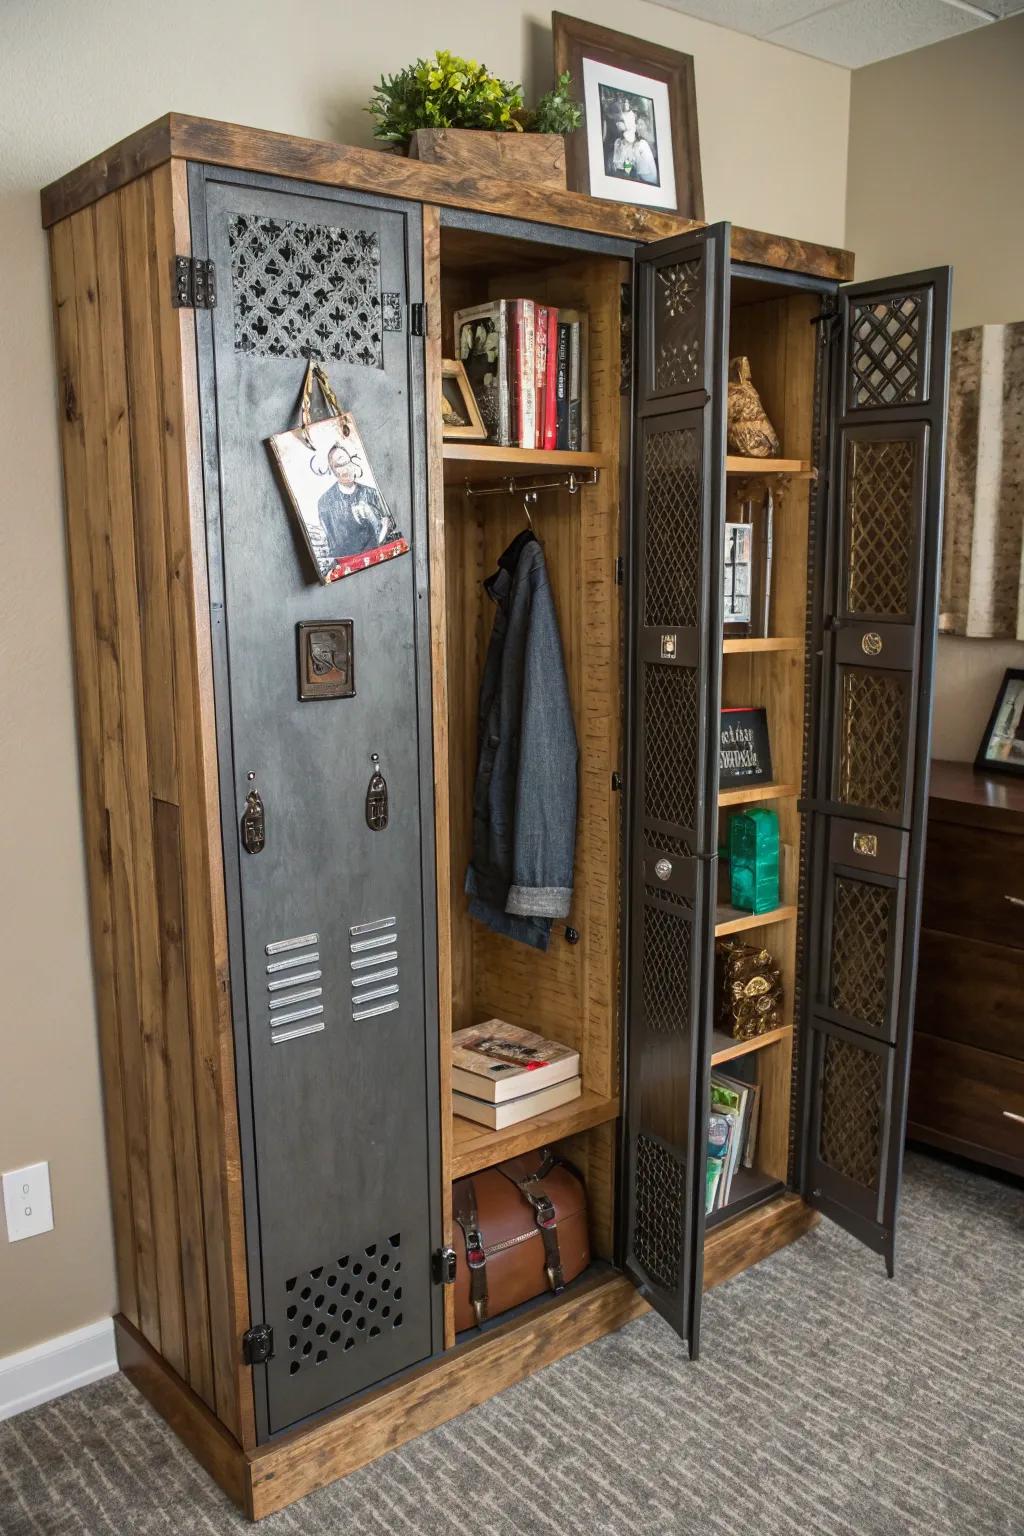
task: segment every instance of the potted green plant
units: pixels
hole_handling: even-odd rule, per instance
[[[579,128],[583,112],[570,95],[571,79],[566,72],[531,111],[525,107],[521,86],[500,79],[483,65],[441,50],[431,59],[418,61],[393,75],[381,77],[367,108],[375,119],[374,136],[415,158],[470,173],[527,181],[537,186],[566,187],[564,135]]]

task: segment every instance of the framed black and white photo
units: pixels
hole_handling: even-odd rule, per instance
[[[1024,669],[1007,669],[1004,676],[975,761],[975,768],[1018,775],[1024,774]]]
[[[596,196],[672,211],[696,220],[704,218],[692,57],[556,11],[552,16],[556,74],[569,70],[577,97],[584,109],[584,127],[567,138],[567,169],[570,188]]]
[[[721,709],[720,730],[720,789],[771,783],[773,777],[771,752],[766,709],[759,707],[726,707]]]

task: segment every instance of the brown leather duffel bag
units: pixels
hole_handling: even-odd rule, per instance
[[[477,1325],[548,1290],[557,1293],[590,1264],[586,1194],[582,1178],[572,1166],[546,1149],[516,1158],[453,1183],[453,1208],[456,1224],[455,1322],[457,1331]]]

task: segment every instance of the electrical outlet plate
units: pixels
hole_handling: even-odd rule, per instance
[[[5,1172],[2,1177],[8,1240],[13,1243],[52,1230],[54,1225],[48,1163],[42,1162],[19,1169]]]

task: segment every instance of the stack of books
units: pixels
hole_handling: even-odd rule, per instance
[[[494,1129],[503,1129],[578,1098],[582,1092],[578,1051],[501,1020],[493,1018],[480,1025],[456,1031],[453,1037],[452,1076],[454,1113]]]
[[[589,348],[587,315],[584,311],[555,307],[527,298],[497,300],[455,312],[454,322],[457,353],[477,397],[490,439],[502,446],[535,449],[586,451],[589,447]]]
[[[706,1210],[708,1214],[729,1204],[736,1168],[753,1168],[760,1107],[760,1085],[739,1080],[714,1069],[711,1074],[711,1111],[712,1123],[708,1147]]]

